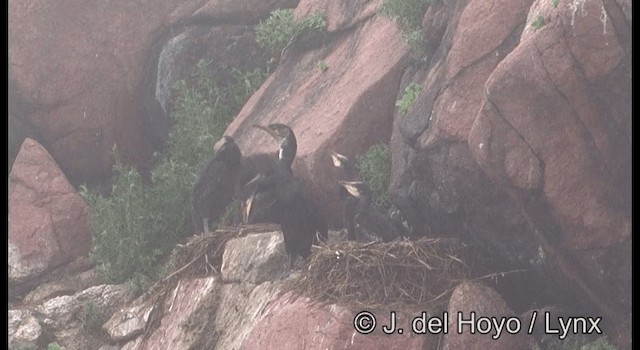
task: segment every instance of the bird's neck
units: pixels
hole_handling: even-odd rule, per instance
[[[280,147],[278,153],[278,161],[288,168],[291,168],[294,159],[296,155],[297,147],[296,140],[289,137],[285,139],[281,142]]]

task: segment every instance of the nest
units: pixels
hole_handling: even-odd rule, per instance
[[[457,284],[468,277],[469,269],[461,257],[464,246],[456,239],[430,239],[424,238],[416,241],[396,241],[389,243],[364,243],[345,241],[327,245],[315,250],[311,256],[309,267],[303,271],[299,278],[291,281],[284,289],[300,293],[317,302],[338,303],[359,307],[382,308],[400,305],[419,305],[436,308],[444,305]]]

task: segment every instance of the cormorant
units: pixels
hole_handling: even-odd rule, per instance
[[[266,127],[258,125],[253,126],[269,133],[279,144],[276,166],[272,174],[259,174],[245,186],[244,192],[251,192],[247,206],[247,217],[252,217],[254,211],[267,211],[271,215],[275,216],[275,222],[281,225],[286,251],[289,257],[289,265],[291,269],[297,255],[305,259],[310,255],[312,242],[317,239],[326,241],[328,234],[327,224],[321,216],[317,207],[297,178],[293,174],[291,167],[297,151],[297,143],[294,133],[291,128],[283,124],[271,124]],[[268,208],[260,207],[266,203]]]
[[[352,224],[352,219],[356,209],[358,199],[354,197],[341,185],[339,185],[339,197],[343,203],[343,223],[346,230],[347,228],[347,237],[351,240],[357,240]],[[356,167],[349,158],[341,154],[335,152],[331,152],[331,156],[334,166],[342,170],[342,181],[361,181],[359,173]],[[391,202],[387,211],[387,215],[391,221],[396,227],[397,231],[402,233],[403,236],[408,236],[412,233],[412,229],[402,215],[399,209]]]
[[[191,200],[192,210],[192,220],[194,228],[197,232],[209,233],[208,226],[209,222],[217,221],[224,212],[233,199],[237,174],[239,170],[242,156],[238,146],[232,138],[228,136],[223,136],[214,146],[214,155],[201,172],[193,188]]]
[[[363,181],[339,181],[340,185],[344,187],[352,197],[359,199],[350,223],[358,240],[366,242],[389,242],[401,236],[398,227],[386,215],[381,212],[374,206],[370,202],[371,195],[369,187]]]
[[[347,238],[350,240],[357,240],[353,226],[353,218],[359,200],[355,197],[350,195],[346,188],[341,185],[338,185],[338,196],[343,204],[343,226],[347,233]],[[341,170],[341,181],[355,181],[359,179],[359,175],[355,166],[347,156],[334,152],[330,153],[332,159],[333,165],[337,168]]]

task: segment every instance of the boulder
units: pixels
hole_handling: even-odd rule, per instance
[[[35,347],[37,346],[42,335],[42,328],[31,310],[9,310],[8,315],[8,340],[9,348],[18,348],[19,346],[26,347],[30,346]]]
[[[71,185],[54,160],[44,148],[35,141],[27,138],[23,143],[9,178],[9,282],[15,285],[34,279],[55,268],[82,256],[87,256],[91,247],[91,235],[88,223],[88,208],[86,204]]]
[[[288,267],[288,261],[286,253],[284,249],[284,241],[282,233],[279,231],[274,232],[262,233],[248,235],[244,237],[232,239],[226,243],[221,270],[221,274],[222,278],[225,283],[237,282],[247,282],[255,284],[259,284],[265,281],[279,279]]]
[[[245,350],[277,348],[285,350],[290,349],[415,349],[435,348],[438,336],[420,335],[413,334],[406,328],[402,334],[384,334],[380,328],[390,322],[390,312],[381,312],[373,315],[380,318],[380,323],[373,332],[365,335],[357,332],[354,328],[354,319],[358,311],[354,311],[338,305],[318,305],[302,297],[296,298],[289,294],[285,294],[272,303],[261,320],[255,326],[240,348]],[[398,328],[407,321],[408,317],[398,316]]]
[[[507,349],[530,349],[534,348],[533,338],[526,334],[528,323],[520,321],[495,290],[481,284],[470,282],[465,282],[455,288],[450,299],[448,308],[449,322],[449,331],[444,337],[444,344],[443,349],[447,350],[462,349],[494,349],[498,350]],[[488,324],[485,320],[493,318],[499,321],[505,320],[505,325],[499,335],[496,326],[488,331]],[[507,332],[507,326],[511,324],[511,330],[515,330],[515,321],[508,322],[509,319],[518,320],[522,328],[513,334]],[[472,326],[463,321],[475,320],[472,333]]]

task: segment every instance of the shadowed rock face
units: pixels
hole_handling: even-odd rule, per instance
[[[591,1],[576,9],[560,5],[556,9],[548,2],[519,1],[504,3],[472,1],[449,2],[441,11],[451,15],[441,44],[431,57],[430,67],[416,75],[422,82],[422,93],[406,117],[396,122],[392,142],[393,167],[390,194],[404,214],[422,234],[463,234],[471,241],[481,242],[507,266],[530,266],[538,251],[543,251],[551,262],[545,267],[533,267],[551,280],[569,280],[575,289],[566,290],[566,299],[584,300],[586,310],[606,314],[620,324],[629,321],[630,250],[620,248],[630,243],[630,145],[630,18],[625,5],[610,1]],[[544,16],[546,25],[536,30],[531,24],[538,15]]]
[[[115,143],[125,160],[146,167],[153,152],[161,145],[169,124],[155,98],[158,56],[165,42],[182,29],[198,27],[191,32],[189,44],[172,52],[181,58],[181,63],[189,64],[215,50],[217,54],[210,57],[222,70],[234,66],[239,55],[229,43],[235,39],[244,48],[251,39],[252,26],[274,9],[295,6],[296,0],[242,1],[216,0],[205,1],[191,0],[178,3],[171,1],[149,2],[114,1],[107,3],[79,3],[65,0],[52,3],[40,0],[18,1],[10,0],[9,5],[9,52],[9,81],[11,121],[12,135],[9,152],[10,160],[14,159],[24,136],[33,137],[49,150],[73,184],[105,185],[109,180],[112,148]],[[243,61],[264,61],[263,57],[245,49]],[[160,98],[166,108],[168,91],[160,89]],[[171,84],[177,78],[169,75],[161,83]],[[213,28],[221,23],[242,25]],[[180,64],[173,68],[182,74]]]

